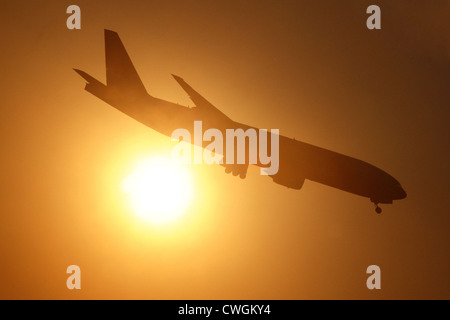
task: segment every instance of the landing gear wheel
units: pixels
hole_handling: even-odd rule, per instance
[[[382,209],[378,206],[376,206],[375,210],[377,214],[381,214],[382,213]]]

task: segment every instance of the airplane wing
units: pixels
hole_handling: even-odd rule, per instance
[[[196,107],[200,112],[215,116],[219,119],[229,121],[235,123],[228,117],[208,101],[196,91],[180,77],[172,74],[174,78],[178,83],[186,92],[194,103]],[[226,163],[220,165],[225,167],[225,172],[230,173],[243,179],[246,177],[248,166],[248,164],[224,164]]]
[[[171,74],[178,83],[186,92],[195,105],[200,111],[209,113],[214,114],[219,117],[230,121],[232,120],[223,113],[208,101],[196,91],[181,78],[181,77]]]

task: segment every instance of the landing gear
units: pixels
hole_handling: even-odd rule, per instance
[[[382,213],[382,209],[377,205],[379,204],[375,204],[376,208],[375,207],[375,211],[377,214],[381,214]]]
[[[371,202],[375,205],[375,211],[377,214],[381,214],[382,212],[382,210],[378,205],[379,202],[378,201],[371,198],[371,200],[370,198]]]

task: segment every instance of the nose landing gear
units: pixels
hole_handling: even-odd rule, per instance
[[[371,201],[375,206],[375,211],[377,214],[381,214],[382,213],[382,209],[378,206],[379,202],[379,201],[376,200],[372,198],[370,199]]]
[[[375,206],[375,211],[377,214],[381,214],[382,213],[382,209],[379,207],[377,202],[373,202]]]

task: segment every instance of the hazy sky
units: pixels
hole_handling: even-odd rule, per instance
[[[449,201],[450,30],[448,1],[236,1],[21,1],[2,1],[0,15],[1,111],[0,298],[64,298],[220,299],[361,299],[450,298]],[[281,134],[367,161],[395,176],[409,195],[406,199],[383,206],[383,214],[377,215],[370,200],[306,180],[300,192],[275,184],[253,166],[244,180],[225,174],[222,166],[193,166],[191,170],[195,178],[194,201],[182,219],[164,228],[143,223],[132,213],[119,186],[141,156],[171,153],[169,139],[131,119],[84,90],[84,81],[71,68],[82,69],[104,82],[105,78],[103,29],[117,30],[150,95],[191,106],[192,102],[169,74],[178,74],[233,120],[263,128],[279,128]],[[366,9],[371,3],[381,6],[382,30],[366,29]],[[73,264],[81,266],[82,290],[66,289],[66,267]],[[81,30],[66,29],[66,8],[73,3],[81,7]],[[382,290],[366,289],[366,267],[373,264],[380,266]]]

